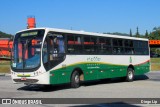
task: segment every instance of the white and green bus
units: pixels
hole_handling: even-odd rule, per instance
[[[82,81],[94,80],[110,78],[121,77],[126,79],[126,81],[133,81],[135,75],[141,75],[150,71],[150,60],[148,39],[131,37],[115,35],[95,33],[80,31],[69,30],[50,28],[36,28],[24,30],[17,32],[14,38],[13,48],[12,53],[11,72],[11,76],[14,83],[40,84],[46,84],[53,85],[57,84],[70,83],[72,87],[76,88],[79,87]]]

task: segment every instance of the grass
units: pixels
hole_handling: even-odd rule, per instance
[[[151,58],[151,71],[160,71],[160,58]]]
[[[0,73],[10,73],[10,61],[1,60],[0,63]]]
[[[151,63],[160,63],[160,58],[151,58]]]
[[[1,60],[0,63],[0,73],[10,73],[10,61],[5,61]],[[160,58],[151,58],[151,71],[160,71]]]
[[[10,73],[10,65],[0,65],[0,73]]]
[[[0,65],[9,65],[10,63],[10,61],[2,60],[0,60]]]

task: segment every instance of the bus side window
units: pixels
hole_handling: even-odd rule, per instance
[[[58,45],[59,54],[61,54],[65,53],[64,44],[64,40],[63,36],[59,37],[58,38],[58,43],[59,47]]]
[[[42,56],[43,60],[43,64],[44,64],[46,70],[48,70],[54,67],[59,64],[59,63],[65,59],[65,53],[64,55],[65,51],[64,40],[64,36],[61,34],[57,34],[53,32],[49,32],[47,35],[47,36],[44,42]]]
[[[97,52],[97,37],[85,36],[84,37],[84,43],[83,41],[84,49],[84,54],[96,54]]]
[[[124,40],[124,51],[126,55],[133,55],[134,54],[133,41],[131,40],[126,40],[128,39]]]
[[[124,51],[123,40],[114,38],[113,41],[113,54],[118,54],[119,55],[124,54]]]
[[[58,50],[57,46],[58,44],[57,37],[54,37],[53,42],[53,46],[52,51],[53,49],[52,53],[53,51],[52,56],[54,60],[58,55]]]
[[[47,41],[45,40],[43,47],[43,63],[47,63],[48,62],[48,58],[47,45]]]
[[[81,35],[74,35],[71,34],[67,35],[67,53],[70,54],[82,54],[82,39]]]
[[[64,43],[64,36],[63,36],[59,34],[52,34],[52,36],[50,38],[51,42],[49,47],[50,49],[50,60],[55,60],[53,61],[57,60],[61,60],[64,59],[65,48]]]

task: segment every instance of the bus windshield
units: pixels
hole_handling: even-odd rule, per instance
[[[30,30],[32,31],[27,31],[19,33],[18,32],[15,36],[13,48],[12,54],[13,58],[11,66],[14,69],[21,69],[19,70],[26,69],[32,69],[36,68],[40,66],[40,59],[41,47],[44,34],[44,30]]]

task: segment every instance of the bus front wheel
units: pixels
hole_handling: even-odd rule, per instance
[[[132,68],[128,68],[127,73],[126,81],[131,82],[133,81],[134,77],[134,70]]]
[[[71,87],[74,88],[78,88],[80,85],[80,75],[78,71],[74,71],[72,74],[71,79]]]

